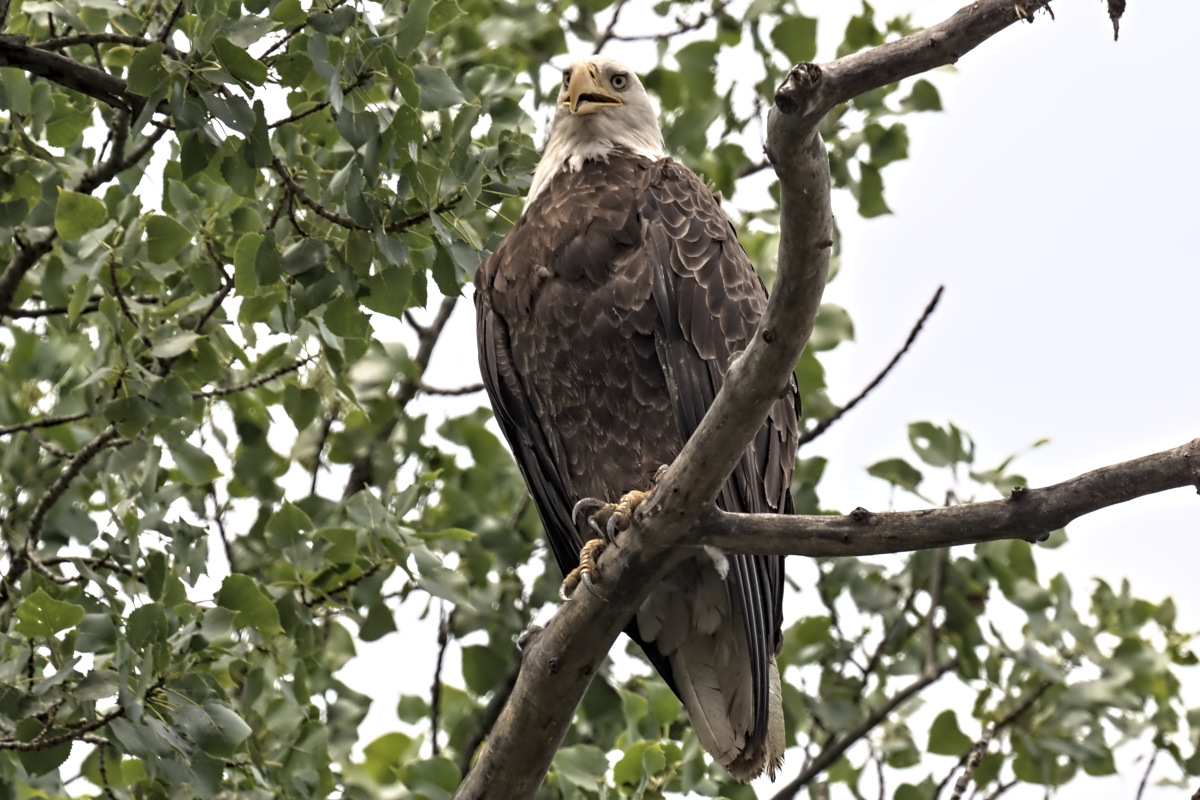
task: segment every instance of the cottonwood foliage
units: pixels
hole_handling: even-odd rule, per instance
[[[540,69],[578,51],[636,38],[659,59],[644,81],[661,105],[667,146],[737,205],[745,248],[768,277],[776,242],[773,200],[737,190],[761,171],[760,115],[785,67],[815,57],[817,21],[786,0],[657,4],[650,34],[644,5],[595,0],[557,2],[245,0],[12,0],[0,38],[0,316],[0,569],[0,797],[448,797],[512,685],[517,637],[555,596],[558,582],[518,471],[481,410],[432,422],[412,405],[447,316],[478,264],[517,219],[557,82]],[[1113,771],[1115,744],[1134,739],[1180,774],[1200,771],[1176,672],[1194,661],[1169,600],[1158,605],[1101,582],[1081,599],[1062,576],[1039,576],[1031,545],[1017,541],[884,561],[793,561],[792,576],[812,609],[786,627],[782,658],[791,783],[780,796],[827,783],[836,797],[885,790],[899,800],[949,796],[975,742],[988,729],[992,739],[969,779],[986,796],[1019,782],[1049,787]],[[708,763],[670,690],[646,669],[596,679],[542,789],[545,798],[755,796]],[[904,114],[941,109],[935,85],[922,79],[863,95],[824,122],[835,179],[867,217],[887,213],[881,171],[908,153]],[[398,636],[396,617],[445,612],[441,642],[406,640],[405,648],[461,647],[462,674],[443,674],[432,697],[424,680],[401,698],[393,731],[365,740],[358,731],[372,698],[338,679],[358,642]],[[919,494],[924,471],[945,472],[960,498],[1011,488],[1021,477],[976,463],[970,437],[952,425],[912,424],[914,454],[873,465],[870,474]],[[854,334],[848,313],[828,305],[798,369],[807,429],[837,411],[826,392],[821,356]],[[907,19],[878,20],[867,4],[846,25],[839,56],[909,31]],[[794,487],[799,512],[817,513],[824,458],[801,458]],[[962,688],[912,703],[941,674]],[[402,318],[419,334],[414,350],[394,343]]]

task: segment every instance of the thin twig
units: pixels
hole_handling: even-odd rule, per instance
[[[961,799],[974,772],[977,768],[995,732],[995,725],[987,725],[980,737],[971,748],[963,770],[956,783],[950,800],[961,800]]]
[[[680,35],[698,30],[710,20],[722,14],[732,0],[722,0],[713,4],[713,9],[701,13],[694,22],[686,22],[681,18],[677,18],[677,26],[675,30],[663,33],[623,35],[613,34],[607,38],[611,40],[627,42],[659,40],[668,40]]]
[[[936,663],[937,649],[937,636],[936,615],[940,602],[943,580],[944,568],[948,553],[948,548],[938,548],[932,554],[934,561],[929,581],[929,589],[930,607],[926,618],[925,633],[925,668],[929,669]]]
[[[335,402],[325,414],[315,450],[311,471],[310,490],[310,495],[316,495],[318,475],[322,464],[321,457],[331,431],[332,427],[340,412],[340,405]]]
[[[940,300],[944,287],[939,286],[933,297],[910,332],[903,346],[893,357],[885,367],[859,394],[829,417],[819,422],[811,429],[803,433],[799,438],[799,445],[803,446],[820,436],[831,426],[852,409],[879,385],[911,347]]]
[[[444,600],[440,602],[440,620],[437,637],[438,651],[431,690],[430,709],[431,743],[432,754],[436,757],[441,753],[438,739],[440,706],[442,684],[441,675],[446,651],[450,638],[451,619],[454,611],[446,612]]]
[[[190,394],[195,399],[223,397],[261,386],[281,376],[299,369],[311,361],[312,357],[307,356],[296,360],[291,364],[276,369],[260,377],[242,383],[227,387],[223,387],[202,391],[195,391]]]
[[[418,381],[417,386],[419,391],[425,394],[447,396],[456,396],[470,394],[481,391],[485,388],[483,383],[475,383],[453,388],[442,388],[430,386],[422,381]]]
[[[166,19],[155,33],[154,40],[160,42],[165,42],[170,34],[173,27],[182,14],[184,9],[185,0],[179,0],[168,18]]]
[[[957,660],[953,659],[938,666],[895,694],[884,703],[870,712],[860,724],[842,736],[831,739],[802,771],[798,776],[786,785],[774,796],[773,800],[792,800],[798,792],[842,756],[849,747],[859,741],[884,720],[900,705],[932,684],[955,666]]]
[[[81,33],[44,40],[31,46],[45,50],[59,50],[80,45],[115,44],[127,45],[135,47],[146,47],[157,42],[154,40],[139,36],[110,32],[99,32],[95,33]],[[163,52],[170,57],[176,59],[181,58],[181,54],[174,47],[166,45]]]
[[[618,22],[620,15],[628,0],[617,0],[613,7],[612,15],[608,25],[602,33],[597,37],[593,51],[593,55],[599,54],[607,43],[611,40],[614,35],[616,26]]]
[[[62,743],[82,738],[84,734],[90,733],[103,727],[116,719],[125,716],[125,708],[118,708],[90,722],[82,723],[54,736],[44,737],[40,734],[30,741],[23,741],[11,738],[0,739],[0,750],[11,750],[29,752],[51,748]]]
[[[8,435],[13,433],[41,428],[53,427],[77,421],[89,417],[91,413],[86,411],[72,414],[45,417],[5,426],[0,426],[0,436]]]
[[[214,483],[207,486],[208,494],[213,504],[213,519],[217,527],[219,537],[222,543],[231,574],[239,572],[234,556],[230,539],[224,526],[223,517],[224,508],[219,501]]]
[[[1156,748],[1150,757],[1149,762],[1140,782],[1138,790],[1134,800],[1142,800],[1143,794],[1148,782],[1151,772],[1154,768],[1159,750]]]

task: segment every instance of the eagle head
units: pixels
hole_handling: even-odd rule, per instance
[[[635,154],[654,159],[665,157],[665,151],[655,109],[637,75],[627,66],[618,60],[602,56],[592,56],[575,61],[563,70],[559,96],[548,140],[531,185],[527,200],[527,208],[555,174],[564,169],[578,170],[586,159],[606,161],[615,149],[622,148]]]

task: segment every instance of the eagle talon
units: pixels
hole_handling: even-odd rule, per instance
[[[571,518],[573,523],[578,524],[580,514],[589,508],[593,509],[593,513],[603,508],[607,504],[603,501],[592,497],[586,497],[579,500],[575,505],[572,510]]]
[[[608,544],[604,538],[594,538],[586,542],[580,550],[580,564],[565,577],[559,591],[560,598],[565,601],[570,600],[576,590],[581,583],[585,583],[590,587],[594,587],[595,582],[599,580],[600,574],[597,564],[597,560]]]

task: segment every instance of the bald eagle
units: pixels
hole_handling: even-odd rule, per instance
[[[673,461],[710,406],[733,360],[747,345],[765,308],[767,294],[713,194],[697,176],[666,154],[654,107],[636,74],[617,60],[593,56],[565,69],[551,131],[518,222],[475,276],[480,367],[496,417],[524,474],[563,574],[578,575],[581,548],[595,536],[594,525],[572,513],[585,497],[613,503],[630,491],[650,489],[658,467]],[[775,659],[781,644],[782,557],[725,553],[709,548],[684,561],[654,589],[626,628],[683,703],[700,743],[734,778],[744,781],[779,770],[784,748],[781,690]],[[721,508],[733,512],[792,513],[790,486],[797,443],[797,396],[793,380],[747,449],[716,501]]]

